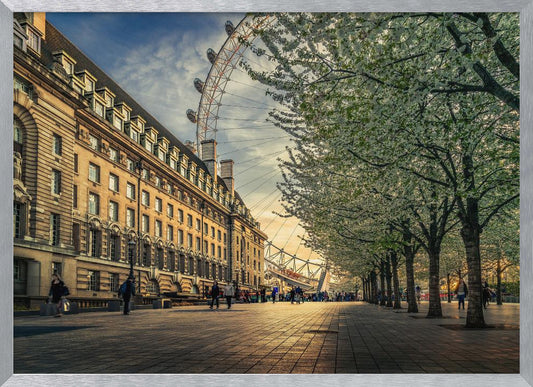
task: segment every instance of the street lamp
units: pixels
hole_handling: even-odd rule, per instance
[[[130,270],[129,276],[133,279],[134,279],[133,262],[133,258],[134,250],[136,243],[133,239],[130,239],[128,243],[129,249]]]

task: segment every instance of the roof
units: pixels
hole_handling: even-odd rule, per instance
[[[45,66],[50,67],[54,60],[52,54],[54,52],[63,50],[76,61],[76,71],[88,70],[97,80],[95,89],[106,87],[116,95],[115,102],[125,102],[128,106],[132,108],[132,116],[139,115],[143,117],[147,122],[146,126],[152,126],[158,131],[160,136],[167,138],[171,144],[177,147],[181,153],[187,155],[189,159],[194,162],[209,175],[210,174],[206,166],[200,158],[185,145],[168,129],[163,125],[137,102],[119,85],[109,76],[85,55],[82,51],[71,42],[57,29],[50,23],[46,20],[46,38],[43,42],[41,49],[41,61]],[[226,185],[220,176],[216,176],[217,183],[222,185],[227,189]]]

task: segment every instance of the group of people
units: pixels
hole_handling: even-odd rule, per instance
[[[219,300],[221,291],[217,281],[214,281],[213,285],[210,292],[211,294],[211,300],[209,308],[212,310],[216,302],[216,309],[219,309]],[[227,309],[231,309],[232,299],[236,295],[235,288],[232,283],[228,283],[223,289],[223,295],[226,299]]]

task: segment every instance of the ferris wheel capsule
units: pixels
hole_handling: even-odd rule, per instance
[[[187,117],[192,123],[196,123],[197,121],[197,116],[196,112],[191,109],[188,109],[186,112]]]
[[[232,22],[228,20],[225,24],[225,30],[228,36],[231,36],[235,29],[235,28]]]
[[[199,78],[195,78],[194,81],[194,86],[199,93],[202,93],[203,91],[204,84]]]
[[[216,58],[217,55],[213,49],[209,48],[207,51],[207,57],[211,64],[214,64],[216,59]]]

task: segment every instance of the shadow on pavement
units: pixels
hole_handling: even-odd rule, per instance
[[[97,326],[14,326],[14,338],[21,337],[25,337],[51,333],[62,332],[81,329],[92,328]]]

